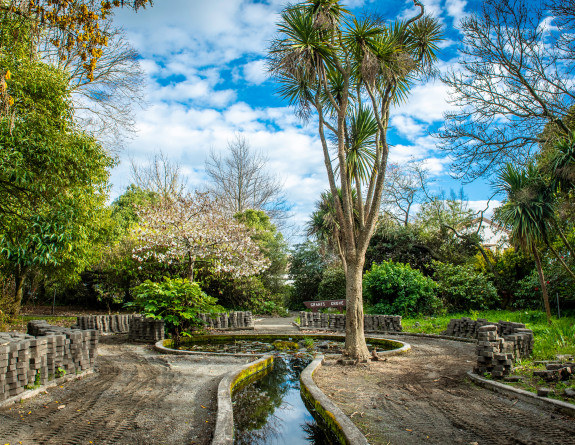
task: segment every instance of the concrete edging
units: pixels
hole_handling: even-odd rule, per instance
[[[61,385],[69,381],[80,379],[94,373],[93,369],[89,369],[78,374],[71,374],[67,375],[54,379],[50,381],[46,384],[35,389],[31,390],[26,390],[22,393],[16,396],[11,397],[0,402],[0,408],[15,403],[20,403],[20,402],[36,396],[40,394],[50,388]]]
[[[233,413],[232,394],[235,386],[243,380],[267,368],[273,364],[273,355],[267,355],[256,361],[245,365],[240,369],[227,374],[220,382],[218,386],[217,397],[217,414],[212,445],[232,445],[234,442],[234,432]]]
[[[164,345],[165,340],[166,341],[170,339],[165,339],[159,341],[154,344],[154,349],[159,352],[166,354],[180,355],[205,356],[221,356],[246,357],[254,359],[258,357],[261,357],[265,354],[247,354],[237,353],[239,354],[229,353],[208,352],[194,351],[178,350],[169,348]]]
[[[575,417],[575,405],[565,402],[544,397],[540,397],[528,391],[483,378],[476,374],[472,371],[468,371],[467,374],[472,381],[482,387],[506,396],[512,396],[528,403],[534,404],[545,409],[551,409],[559,413]]]
[[[342,444],[351,445],[369,445],[367,439],[349,418],[322,392],[313,380],[313,375],[317,369],[319,369],[323,363],[324,359],[323,355],[313,360],[302,372],[300,376],[301,388],[303,395],[313,407],[318,415],[322,417],[323,421],[328,424],[332,431],[338,438]],[[396,342],[404,345],[400,348],[382,352],[378,352],[378,356],[386,355],[390,356],[403,354],[411,351],[411,345],[403,342]],[[368,336],[366,340],[371,340]]]
[[[318,415],[326,422],[332,431],[338,438],[341,443],[349,445],[367,445],[369,444],[366,438],[350,419],[323,393],[315,383],[313,379],[313,375],[318,368],[323,364],[324,357],[322,355],[313,360],[302,372],[300,376],[301,386],[301,391],[306,398],[313,407]]]

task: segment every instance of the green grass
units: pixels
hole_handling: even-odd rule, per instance
[[[575,317],[571,316],[558,319],[554,317],[552,325],[547,324],[545,313],[533,310],[523,311],[512,311],[492,310],[490,311],[473,311],[469,313],[459,313],[436,317],[401,318],[404,332],[439,334],[445,330],[451,318],[469,317],[473,319],[482,318],[495,322],[500,320],[523,323],[534,332],[535,342],[533,360],[545,360],[554,359],[558,354],[575,355]]]

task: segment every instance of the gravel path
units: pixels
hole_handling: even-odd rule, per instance
[[[400,356],[390,357],[385,361],[357,367],[337,365],[334,361],[329,361],[314,374],[314,379],[320,388],[350,417],[372,444],[392,444],[396,445],[433,444],[441,445],[450,444],[575,444],[575,419],[551,414],[530,404],[506,398],[475,386],[465,379],[465,373],[473,367],[475,344],[424,338],[392,336],[413,346],[412,353]]]
[[[248,359],[193,356],[159,355],[148,346],[128,344],[125,336],[103,336],[100,342],[96,373],[86,377],[49,390],[44,394],[24,402],[0,409],[0,443],[37,445],[52,444],[131,444],[210,444],[215,418],[217,386],[222,376],[244,364]]]

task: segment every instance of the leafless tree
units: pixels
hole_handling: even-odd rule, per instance
[[[264,210],[279,228],[290,215],[287,200],[283,193],[283,183],[279,177],[270,173],[265,169],[269,159],[259,151],[253,150],[245,137],[238,133],[233,140],[229,141],[224,155],[217,153],[212,149],[204,167],[211,181],[207,189],[232,213],[242,212],[248,209]]]
[[[410,162],[405,164],[393,164],[389,166],[386,175],[384,189],[382,196],[382,205],[384,212],[394,220],[405,226],[409,223],[414,204],[419,203],[424,194],[424,188],[429,179],[429,173],[423,166],[421,162]]]
[[[138,58],[138,54],[126,39],[123,30],[114,29],[110,20],[104,31],[109,41],[92,74],[92,79],[88,78],[86,70],[84,69],[85,57],[80,49],[67,51],[64,58],[63,48],[53,46],[50,42],[55,39],[44,39],[41,43],[40,56],[57,67],[70,73],[70,85],[76,120],[81,126],[89,131],[109,149],[116,151],[120,148],[125,137],[134,132],[134,108],[144,106],[143,92],[144,76]],[[52,32],[58,34],[58,30]]]
[[[142,189],[154,192],[163,198],[174,198],[184,195],[187,187],[187,179],[181,174],[181,164],[170,160],[166,154],[160,150],[152,155],[145,165],[138,164],[132,157],[131,162],[131,174],[133,183]]]
[[[441,140],[441,147],[454,158],[453,172],[470,180],[483,175],[488,176],[494,172],[498,163],[510,161],[517,162],[527,159],[539,146],[568,132],[566,119],[575,99],[572,59],[575,54],[573,47],[562,38],[562,21],[555,22],[542,2],[519,0],[486,0],[480,13],[462,20],[461,31],[464,36],[460,52],[462,56],[458,65],[441,79],[452,89],[451,102],[458,106],[457,110],[445,114],[446,125],[436,134]],[[572,3],[572,0],[558,0],[559,3]]]

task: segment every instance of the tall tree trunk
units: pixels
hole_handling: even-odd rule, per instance
[[[15,279],[15,293],[12,302],[8,305],[7,312],[10,317],[14,318],[18,316],[20,312],[21,305],[23,294],[23,290],[24,284],[28,271],[28,267],[19,267],[14,275]]]
[[[351,359],[362,361],[366,361],[370,358],[370,354],[367,348],[363,329],[364,319],[362,288],[362,282],[364,259],[364,255],[361,260],[348,258],[347,262],[346,277],[346,329],[345,348],[344,355]]]
[[[543,295],[544,304],[547,317],[548,324],[551,324],[551,313],[548,294],[547,292],[547,288],[542,267],[540,258],[536,247],[533,245],[533,252],[536,264],[537,271],[538,273]]]

